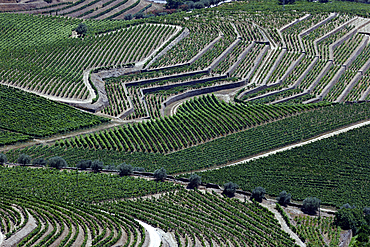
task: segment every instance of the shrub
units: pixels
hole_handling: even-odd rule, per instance
[[[80,160],[76,166],[78,169],[82,170],[86,170],[86,168],[90,168],[92,163],[92,161],[90,160],[81,160],[81,162]]]
[[[195,4],[194,2],[194,8],[199,9],[204,8],[204,6],[205,8],[204,3],[200,2],[196,2]]]
[[[17,164],[18,163],[22,165],[26,165],[31,163],[31,157],[28,155],[23,153],[21,154],[20,155],[17,160]]]
[[[0,165],[2,165],[7,162],[7,158],[5,154],[1,153],[0,154]]]
[[[290,203],[291,198],[291,194],[286,192],[287,191],[282,191],[276,199],[277,201],[280,205],[284,205],[284,206],[288,204],[289,203]]]
[[[131,165],[123,163],[118,166],[118,172],[119,176],[128,176],[132,174],[133,172],[133,167]]]
[[[159,169],[154,172],[154,176],[157,181],[164,181],[164,180],[167,176],[166,170],[163,167]]]
[[[251,199],[255,199],[258,202],[262,202],[262,199],[265,199],[265,196],[266,192],[264,188],[262,187],[256,187],[252,192]]]
[[[94,160],[91,165],[91,168],[94,173],[96,173],[100,172],[103,169],[104,165],[103,167],[103,162],[98,160]]]
[[[34,159],[32,162],[33,165],[36,166],[46,166],[47,164],[46,160],[43,158],[36,158],[38,159]]]
[[[128,14],[124,16],[124,19],[127,20],[132,20],[133,19],[133,15],[132,14]]]
[[[224,184],[224,188],[223,193],[224,194],[227,196],[231,197],[235,196],[236,188],[237,190],[238,186],[237,184],[232,182],[227,182],[229,183]]]
[[[88,29],[86,24],[84,23],[80,23],[76,29],[74,30],[80,35],[85,35],[87,33]]]
[[[197,188],[201,183],[201,178],[200,176],[196,174],[192,174],[189,179],[190,180],[188,186],[190,188]]]
[[[341,207],[335,214],[334,220],[335,224],[346,230],[351,229],[356,233],[358,227],[359,227],[365,223],[365,222],[362,210],[358,208],[352,207]]]
[[[303,204],[303,208],[302,206],[303,211],[307,212],[312,214],[316,212],[319,207],[321,202],[318,198],[314,197],[309,197],[305,199],[304,198]]]
[[[62,157],[56,156],[51,158],[48,161],[48,163],[49,167],[56,168],[56,169],[60,169],[66,167],[67,167],[67,163]]]

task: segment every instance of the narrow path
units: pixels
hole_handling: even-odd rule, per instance
[[[149,243],[148,247],[159,247],[161,243],[161,239],[159,235],[156,231],[155,228],[139,220],[135,219],[135,221],[136,221],[141,225],[148,231],[149,235]]]
[[[309,144],[323,139],[329,138],[336,135],[347,132],[351,130],[365,126],[370,124],[370,120],[366,120],[361,122],[345,126],[341,128],[327,132],[315,137],[313,137],[307,140],[292,144],[279,148],[268,151],[267,152],[243,159],[233,163],[216,167],[211,168],[201,169],[193,172],[204,172],[210,170],[217,170],[225,167],[232,166],[233,166],[251,161],[272,155],[277,153],[286,151],[291,149]],[[183,173],[171,174],[174,175],[178,175],[185,174],[188,172],[181,172]]]
[[[0,245],[1,247],[4,239],[4,236],[1,231],[1,228],[0,230]]]
[[[25,226],[13,235],[8,239],[4,241],[2,246],[15,246],[24,238],[34,230],[37,226],[36,221],[32,215],[28,212],[27,211],[29,219]]]

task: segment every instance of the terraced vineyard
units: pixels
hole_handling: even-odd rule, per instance
[[[292,194],[294,200],[301,201],[310,195],[320,198],[323,204],[338,208],[345,203],[362,207],[369,206],[367,154],[370,127],[365,127],[246,163],[227,165],[297,143],[370,119],[370,97],[369,66],[370,9],[367,4],[334,2],[328,3],[299,1],[282,6],[267,0],[240,1],[196,10],[190,6],[218,4],[218,0],[200,4],[185,2],[177,10],[144,0],[80,0],[73,3],[37,3],[37,8],[20,9],[30,3],[15,4],[14,13],[0,13],[0,164],[0,205],[0,246],[146,246],[153,241],[156,246],[338,246],[344,234],[329,218],[316,220],[313,216],[297,217],[287,226],[266,199],[261,204],[246,198],[247,193],[262,185],[270,196],[277,196],[283,189]],[[171,176],[167,181],[153,180],[162,172],[161,167],[169,174],[190,177],[195,171],[202,176],[201,190],[188,190]],[[11,163],[46,163],[49,167],[54,156],[64,158],[69,167],[61,171],[41,166],[29,168]],[[237,200],[221,194],[220,186],[232,181],[239,185]],[[94,166],[106,165],[103,172],[78,171],[81,160],[94,160]],[[145,224],[158,228],[155,232],[162,240],[153,239],[153,229]],[[132,173],[130,165],[140,170]]]

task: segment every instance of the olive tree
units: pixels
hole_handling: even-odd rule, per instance
[[[238,186],[237,184],[232,182],[227,182],[229,183],[224,184],[224,188],[223,193],[224,194],[227,196],[231,197],[235,196],[236,188],[237,190]]]
[[[86,34],[88,30],[87,25],[84,23],[80,23],[76,29],[75,30],[78,34],[82,36]]]
[[[282,191],[276,199],[279,204],[285,206],[289,203],[290,203],[291,198],[291,194],[286,192],[287,191]]]
[[[198,188],[198,187],[201,183],[201,178],[200,176],[196,174],[192,174],[189,179],[189,182],[188,187],[191,188]]]
[[[251,198],[252,199],[253,199],[259,202],[262,202],[262,199],[265,199],[265,196],[266,192],[264,188],[262,187],[257,187],[252,191]]]
[[[66,167],[67,167],[67,163],[62,157],[56,156],[51,158],[48,161],[48,166],[56,169],[60,169]]]
[[[86,169],[91,167],[92,163],[92,161],[90,160],[81,160],[81,162],[80,160],[76,166],[78,169],[82,170],[86,170]]]
[[[155,179],[158,181],[164,181],[167,176],[166,170],[163,167],[155,171],[153,175],[154,175]]]
[[[314,197],[306,197],[308,198],[304,199],[302,208],[303,210],[304,211],[308,213],[313,214],[317,211],[319,207],[321,202],[318,198]]]
[[[7,158],[5,154],[1,153],[0,154],[0,165],[2,165],[7,162]]]
[[[118,172],[119,176],[129,176],[129,175],[133,174],[133,167],[130,165],[125,163],[118,165]]]
[[[31,163],[31,157],[28,155],[23,153],[21,154],[20,154],[17,160],[17,164],[18,163],[22,165],[26,165]]]
[[[37,158],[32,161],[32,165],[37,166],[46,166],[47,164],[46,160],[43,158]]]
[[[91,168],[94,173],[96,173],[100,172],[103,169],[104,165],[103,167],[103,162],[98,160],[94,160],[91,165]]]

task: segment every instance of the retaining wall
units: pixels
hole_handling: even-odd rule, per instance
[[[294,85],[294,88],[296,88],[300,85],[303,80],[307,75],[313,68],[319,59],[319,58],[320,57],[316,56],[309,66],[300,77],[299,77]]]
[[[151,87],[142,89],[142,93],[145,94],[146,94],[158,91],[171,89],[175,87],[191,85],[193,85],[210,81],[211,81],[228,78],[227,77],[227,75],[222,75],[220,76],[210,77],[202,79],[179,83],[168,85],[159,86],[155,87]]]
[[[329,93],[330,89],[335,85],[341,76],[342,76],[346,69],[344,66],[342,66],[325,88],[324,88],[319,97],[320,97],[320,100],[323,100],[325,96]]]
[[[287,97],[276,101],[269,103],[272,104],[276,104],[283,103],[290,100],[301,97],[305,95],[309,94],[309,92],[307,90],[303,92],[298,94]]]
[[[223,35],[219,35],[219,36],[205,47],[195,56],[188,62],[189,64],[190,65],[194,63],[196,61],[210,49],[221,39],[223,38]]]
[[[265,94],[254,97],[247,100],[245,101],[251,101],[266,97],[277,94],[278,93],[290,90],[291,88],[292,90],[291,86],[290,88],[283,88],[283,89],[270,92],[269,92]]]
[[[278,66],[284,56],[287,52],[287,49],[285,48],[283,48],[277,59],[272,67],[264,79],[262,83],[263,84],[267,84],[267,80],[268,81],[272,74]]]
[[[254,41],[242,52],[244,53],[241,53],[237,60],[226,72],[227,76],[231,76],[240,64],[250,51],[253,47],[255,45],[255,41]]]
[[[320,27],[321,26],[325,24],[337,16],[338,16],[338,13],[331,13],[328,18],[327,18],[320,22],[310,28],[306,30],[301,32],[300,35],[303,36],[304,36]]]
[[[308,90],[309,90],[310,94],[319,82],[327,73],[330,69],[332,67],[333,63],[332,61],[328,61],[327,63],[318,76],[317,76],[315,80],[311,85]]]
[[[362,76],[361,72],[358,72],[350,82],[344,90],[336,100],[335,102],[343,102],[345,98],[349,93],[362,77]]]
[[[164,111],[166,107],[170,104],[183,99],[203,94],[206,94],[211,93],[217,91],[234,88],[239,87],[245,85],[246,81],[242,80],[237,82],[219,85],[212,86],[204,88],[198,89],[190,90],[181,94],[176,95],[171,97],[161,104],[161,115],[164,116]]]
[[[149,68],[154,62],[164,55],[174,46],[183,39],[189,35],[189,33],[190,33],[188,28],[185,28],[181,34],[177,37],[167,46],[160,52],[156,55],[154,57],[146,66],[145,69]]]
[[[209,72],[210,72],[216,67],[217,67],[220,62],[225,59],[228,54],[241,42],[241,38],[239,37],[221,54],[221,55],[213,61],[209,67]]]
[[[155,82],[166,80],[179,78],[189,76],[194,76],[199,74],[208,73],[208,70],[202,70],[200,71],[193,71],[184,73],[180,73],[175,75],[171,75],[159,77],[146,79],[141,80],[137,81],[129,82],[126,83],[126,86],[130,86],[143,85]]]
[[[281,82],[279,83],[281,83],[286,80],[286,79],[293,70],[294,70],[296,66],[298,66],[305,55],[303,52],[298,59],[290,65],[288,69],[285,74],[281,77],[279,81]]]
[[[260,64],[264,56],[270,48],[270,47],[268,44],[261,52],[257,58],[256,59],[254,63],[254,65],[249,73],[247,74],[246,79],[249,80],[251,76],[258,67]]]

